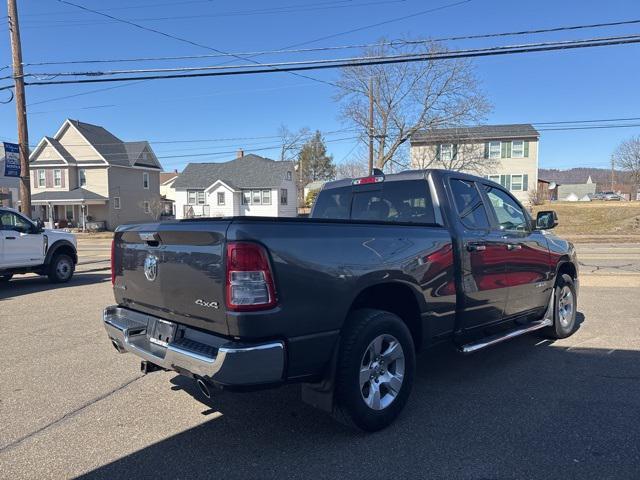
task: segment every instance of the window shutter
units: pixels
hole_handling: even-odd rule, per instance
[[[489,157],[489,142],[485,142],[484,157],[486,159],[490,158]]]
[[[453,144],[452,154],[452,158],[455,159],[457,158],[458,152],[458,146],[457,144]]]
[[[506,186],[506,176],[504,175],[500,175],[500,185],[504,186],[502,187]]]
[[[65,176],[66,170],[61,170],[61,187],[64,188],[65,188]]]
[[[523,191],[528,191],[528,174],[524,174],[523,177]]]
[[[32,184],[33,188],[38,188],[38,181],[37,174],[37,170],[33,170],[32,173],[32,179],[33,177]]]
[[[53,186],[53,172],[51,169],[47,169],[46,171],[45,169],[45,186],[48,188],[52,188]]]
[[[505,175],[506,183],[505,185],[504,185],[507,190],[511,190],[511,176],[509,175]]]
[[[501,158],[507,158],[507,147],[508,143],[506,142],[501,142]]]
[[[506,158],[511,158],[512,154],[512,142],[506,142]]]
[[[524,141],[524,156],[525,158],[529,157],[529,141]]]
[[[438,144],[436,150],[436,160],[439,161],[440,161],[441,155],[441,146],[442,145]]]

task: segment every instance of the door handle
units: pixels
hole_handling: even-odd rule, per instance
[[[482,243],[469,243],[465,246],[469,252],[480,251],[485,251],[486,249],[486,245]]]
[[[520,250],[522,249],[522,245],[518,244],[507,244],[507,250],[511,251],[516,250]]]
[[[17,238],[13,236],[8,236],[4,238],[6,238],[6,240],[14,240]]]

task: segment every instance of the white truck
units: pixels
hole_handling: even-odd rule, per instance
[[[21,213],[13,209],[0,206],[0,283],[6,283],[16,274],[35,273],[48,276],[51,282],[62,283],[69,281],[72,277],[77,263],[77,243],[74,235],[65,231],[43,229]]]

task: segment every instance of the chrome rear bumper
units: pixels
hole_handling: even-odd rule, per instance
[[[283,379],[285,358],[284,343],[280,341],[257,344],[230,342],[226,339],[211,334],[207,334],[179,325],[176,337],[165,346],[150,342],[149,333],[154,322],[161,320],[156,317],[116,306],[104,308],[103,323],[113,344],[120,353],[130,352],[163,368],[193,375],[222,385],[237,386],[245,386],[279,382]]]

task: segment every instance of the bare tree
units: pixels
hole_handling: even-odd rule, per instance
[[[281,125],[278,131],[278,135],[281,141],[281,148],[280,161],[289,161],[297,159],[299,153],[304,143],[308,140],[311,135],[310,130],[306,127],[300,129],[294,132],[290,130],[285,125]]]
[[[640,135],[629,138],[624,141],[618,146],[613,155],[614,162],[619,168],[627,173],[634,187],[631,193],[631,200],[636,197],[640,183]]]
[[[366,160],[362,159],[356,159],[336,164],[336,179],[349,178],[356,178],[363,177],[368,175],[368,164]]]
[[[139,203],[140,209],[141,207],[145,214],[149,215],[152,220],[158,221],[162,215],[164,211],[164,204],[160,198],[154,198],[147,201],[143,201]]]
[[[471,141],[465,142],[465,129],[461,128],[458,135],[454,134],[449,140],[442,142],[446,144],[446,149],[439,145],[420,145],[413,148],[411,162],[414,168],[424,169],[431,168],[441,168],[449,170],[471,172],[481,175],[491,172],[498,164],[500,159],[485,158],[484,143],[478,144]]]
[[[336,99],[342,103],[341,116],[362,132],[362,139],[366,141],[369,131],[369,82],[373,79],[375,165],[381,169],[392,159],[402,164],[402,157],[407,158],[407,141],[418,131],[477,123],[485,118],[491,107],[480,90],[478,81],[469,61],[465,59],[429,60],[421,62],[346,67],[342,71],[339,83],[341,90]],[[441,44],[434,42],[415,42],[401,49],[382,45],[364,50],[364,56],[384,56],[401,53],[419,53],[434,54],[447,52]]]

